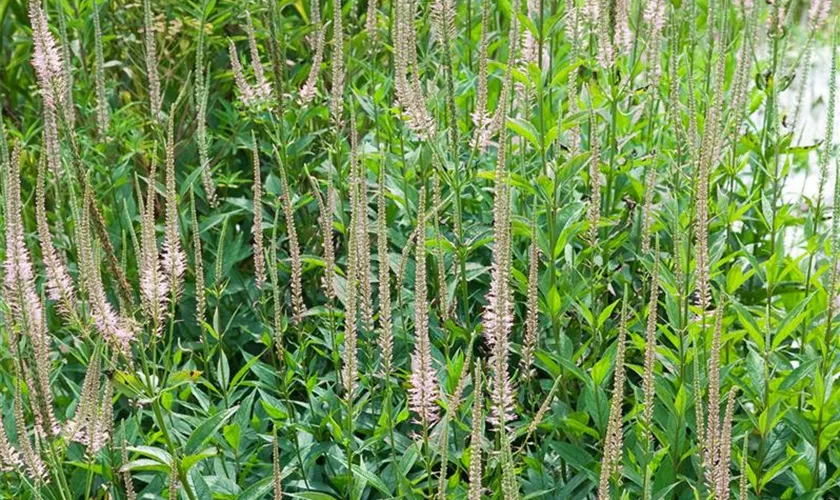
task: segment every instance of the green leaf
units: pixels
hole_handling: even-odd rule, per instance
[[[228,444],[235,450],[238,450],[240,442],[241,434],[241,429],[238,423],[234,423],[229,425],[224,426],[223,431],[223,435]]]
[[[201,499],[213,499],[213,494],[209,486],[199,471],[195,470],[189,476],[192,482],[194,491],[195,491],[197,497]]]
[[[824,448],[827,448],[826,444],[830,444],[837,436],[840,432],[840,421],[836,421],[831,423],[825,427],[821,436],[821,440]]]
[[[537,151],[541,150],[537,132],[533,125],[523,120],[515,118],[509,118],[507,121],[507,125],[510,130],[526,139]]]
[[[217,374],[220,378],[220,383],[221,387],[228,388],[230,379],[230,369],[227,357],[225,354],[223,349],[219,349],[219,359],[217,365]]]
[[[237,496],[237,500],[262,500],[269,492],[273,491],[273,475],[266,476],[250,486],[239,495]],[[286,468],[281,471],[281,482],[293,472],[293,468]],[[284,491],[284,497],[296,497],[296,495]]]
[[[150,471],[167,472],[172,468],[168,465],[165,465],[156,460],[146,459],[139,459],[130,462],[124,465],[119,469],[122,471]]]
[[[764,340],[764,336],[761,329],[750,312],[744,306],[733,300],[732,305],[735,309],[741,322],[747,331],[750,337],[756,344],[760,352],[763,351],[765,345]]]
[[[201,375],[202,372],[197,370],[182,370],[174,373],[167,379],[167,390],[171,390],[185,384],[191,383],[197,381]]]
[[[179,466],[184,472],[188,471],[195,465],[202,460],[218,455],[218,450],[214,447],[203,450],[197,454],[189,455],[181,459]]]
[[[554,442],[551,447],[558,453],[558,455],[562,458],[572,467],[581,470],[587,470],[593,463],[593,457],[582,448],[569,443],[559,442]]]
[[[387,497],[391,497],[392,493],[381,479],[366,469],[356,464],[353,464],[352,468],[353,474],[363,478],[381,493]]]
[[[239,383],[249,371],[254,364],[259,360],[259,356],[254,356],[240,368],[234,376],[232,380],[230,385],[232,389],[238,386]]]
[[[813,373],[814,366],[820,361],[819,358],[815,358],[802,362],[798,367],[791,371],[780,385],[780,389],[784,391],[792,389],[799,381]]]
[[[188,439],[184,449],[187,454],[195,453],[199,447],[203,446],[236,411],[239,406],[235,406],[224,411],[215,414],[209,417],[198,426],[195,429]]]
[[[127,450],[153,459],[159,462],[167,465],[171,464],[172,457],[170,453],[162,449],[149,446],[142,445],[140,446],[128,447]]]
[[[805,309],[813,295],[809,295],[806,299],[801,301],[793,310],[791,310],[778,327],[774,336],[771,342],[771,348],[775,351],[788,336],[796,329],[806,316],[807,311]]]
[[[611,316],[612,312],[616,306],[619,302],[619,300],[616,300],[604,308],[599,315],[597,324],[597,328],[602,328],[607,319]]]
[[[294,498],[300,498],[306,500],[336,500],[336,497],[330,495],[325,493],[312,491],[307,492],[303,492],[290,494],[288,495]]]

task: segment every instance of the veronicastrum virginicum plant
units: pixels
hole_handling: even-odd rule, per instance
[[[0,491],[9,498],[245,498],[504,498],[832,498],[840,495],[837,327],[840,244],[840,188],[835,141],[837,20],[831,1],[568,0],[292,2],[50,0],[12,3],[0,12],[0,103],[3,289],[0,351]]]

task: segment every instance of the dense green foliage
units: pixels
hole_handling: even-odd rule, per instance
[[[372,499],[377,498],[840,498],[840,394],[837,319],[840,285],[840,173],[834,148],[835,40],[831,1],[689,0],[366,1],[69,0],[0,0],[0,100],[2,111],[3,324],[0,336],[0,491],[4,498]],[[830,85],[808,93],[814,62],[828,72]],[[808,174],[808,197],[790,193],[787,183]],[[826,106],[828,115],[815,129],[808,117]]]

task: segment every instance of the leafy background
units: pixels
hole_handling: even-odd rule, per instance
[[[151,164],[162,163],[165,120],[174,120],[179,227],[190,258],[185,286],[162,340],[155,340],[139,306],[122,304],[144,329],[133,350],[155,360],[153,380],[144,380],[136,361],[113,358],[104,374],[114,384],[112,440],[93,457],[79,443],[52,442],[49,482],[36,489],[21,470],[4,472],[0,488],[8,498],[126,498],[121,472],[128,471],[140,498],[268,498],[273,492],[273,442],[276,435],[284,495],[296,498],[426,498],[436,494],[442,468],[446,499],[467,496],[470,457],[483,451],[485,496],[502,498],[503,462],[499,435],[488,424],[478,443],[470,439],[475,364],[488,354],[480,320],[490,282],[496,144],[483,154],[472,148],[481,38],[481,1],[454,3],[453,95],[459,141],[448,144],[446,65],[427,2],[417,4],[418,73],[439,131],[424,141],[408,128],[394,99],[393,1],[378,5],[374,34],[366,30],[367,2],[341,2],[347,71],[341,126],[329,117],[334,1],[320,5],[328,42],[315,100],[303,105],[298,96],[312,65],[315,36],[311,4],[300,2],[152,1],[164,116],[150,116],[141,2],[49,0],[45,8],[56,36],[64,16],[77,120],[72,132],[80,157],[73,159],[68,129],[61,133],[63,164],[80,166],[91,185],[119,265],[137,295],[139,261],[135,246]],[[723,308],[720,343],[721,393],[738,386],[732,430],[732,495],[745,477],[744,498],[837,498],[840,470],[835,309],[836,230],[830,189],[822,199],[782,196],[789,176],[836,167],[832,132],[813,144],[801,142],[797,107],[824,106],[830,89],[820,89],[817,102],[801,102],[815,48],[832,42],[833,17],[823,30],[812,30],[806,2],[790,1],[775,5],[703,1],[664,1],[667,21],[657,46],[639,35],[647,2],[631,2],[635,51],[607,69],[598,66],[594,26],[588,43],[573,50],[568,32],[576,2],[531,2],[518,13],[519,24],[546,53],[512,71],[518,102],[507,119],[514,307],[510,375],[515,381],[517,418],[509,427],[517,486],[523,498],[594,498],[608,426],[622,299],[628,314],[622,468],[611,489],[615,498],[693,498],[706,495],[694,407],[706,397],[716,313],[700,309],[694,290],[699,268],[696,257],[697,171],[683,131],[700,137],[715,101],[714,66],[723,57],[726,148],[710,172],[709,266],[715,307]],[[366,207],[371,239],[377,237],[375,196],[383,173],[387,204],[388,263],[372,257],[372,267],[391,266],[395,372],[387,380],[379,375],[378,328],[359,327],[359,389],[348,407],[340,383],[351,205],[350,113],[358,127],[358,156],[371,204]],[[21,144],[24,223],[35,262],[39,261],[33,198],[42,143],[42,102],[31,65],[32,45],[28,6],[19,0],[0,1],[0,88],[6,142]],[[442,204],[435,224],[427,223],[428,290],[434,365],[446,396],[463,389],[464,403],[455,411],[441,399],[443,418],[424,447],[406,400],[414,338],[415,255],[409,238],[417,223],[420,188],[431,189],[439,181]],[[65,322],[49,307],[51,386],[60,422],[74,417],[90,357],[102,342]],[[263,63],[271,72],[269,16],[278,23],[283,103],[254,110],[240,105],[227,46],[233,40],[247,68],[245,10],[251,11]],[[645,335],[654,253],[641,250],[645,193],[652,193],[653,238],[657,243],[661,292],[656,323],[655,401],[649,448],[642,414]],[[257,288],[254,276],[252,130],[258,139],[262,166],[264,238],[277,249],[279,323],[271,287]],[[73,200],[82,197],[81,180],[53,180],[47,192],[52,237],[76,279],[79,271]],[[219,206],[211,207],[201,184],[196,138],[195,52],[203,28],[209,87],[207,127]],[[281,166],[288,175],[303,266],[304,321],[292,325],[288,225],[281,213]],[[507,65],[511,2],[489,4],[490,106],[499,99]],[[331,217],[336,239],[338,300],[329,302],[322,289],[325,268],[318,198],[326,195],[329,178],[340,202]],[[519,366],[525,326],[531,244],[538,246],[537,293],[539,342],[531,378]],[[6,334],[0,352],[2,422],[13,444],[35,436],[20,436],[13,409],[20,374]],[[100,12],[110,124],[105,138],[97,133],[93,9]],[[744,120],[732,107],[735,76],[751,18],[756,27]],[[601,138],[601,218],[598,246],[588,241],[593,136]],[[110,301],[118,304],[116,281],[99,242]],[[155,182],[162,237],[164,186],[161,174]],[[196,291],[195,259],[203,259],[206,289]],[[207,315],[196,319],[196,293],[207,295]],[[169,494],[173,464],[184,484]],[[572,154],[570,138],[578,129],[584,147]],[[778,9],[786,14],[779,30],[768,20]],[[662,66],[662,80],[649,79],[653,60]],[[544,402],[547,410],[536,429],[528,429]],[[190,222],[191,195],[195,196],[198,226]],[[203,254],[195,256],[194,233],[199,234]],[[714,49],[707,43],[713,30],[721,36]],[[452,308],[441,311],[441,294]]]

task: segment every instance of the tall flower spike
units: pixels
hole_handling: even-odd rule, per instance
[[[110,427],[113,421],[113,387],[110,382],[106,377],[101,401],[99,407],[95,408],[96,418],[89,441],[87,449],[87,455],[93,457],[106,446],[111,437]]]
[[[410,378],[409,399],[409,407],[416,415],[416,421],[425,428],[431,427],[439,418],[436,402],[439,397],[439,391],[437,379],[433,364],[429,334],[429,327],[427,294],[425,222],[426,224],[425,188],[421,188],[419,195],[417,223],[418,228],[416,248],[414,310],[414,351],[411,357],[411,364],[412,370]]]
[[[604,449],[599,482],[598,496],[599,500],[608,500],[610,496],[610,478],[619,476],[621,460],[623,452],[622,408],[624,400],[625,366],[625,357],[628,310],[627,312],[628,301],[627,292],[625,294],[622,306],[618,340],[617,341],[613,391],[606,434],[604,440]]]
[[[174,104],[170,109],[167,131],[167,135],[165,159],[165,231],[161,258],[163,267],[168,275],[168,289],[172,303],[177,304],[181,294],[183,277],[186,267],[186,256],[182,248],[178,220],[177,185],[175,167]]]
[[[240,62],[236,46],[231,39],[229,42],[229,53],[231,61],[232,70],[234,75],[234,80],[240,95],[240,99],[247,108],[255,102],[256,98],[251,87],[245,78],[244,71]]]
[[[438,476],[438,486],[435,500],[446,500],[447,477],[447,473],[449,458],[449,430],[448,419],[448,415],[437,429],[439,436],[438,448],[440,455],[440,470]]]
[[[384,165],[380,165],[379,182],[377,197],[377,251],[379,267],[379,341],[380,357],[382,368],[382,375],[386,378],[390,375],[393,358],[393,342],[391,310],[390,279],[390,262],[388,250],[387,217],[387,204]]]
[[[368,2],[366,19],[365,24],[365,30],[371,47],[374,47],[376,43],[377,15],[378,10],[377,0],[370,0]]]
[[[690,163],[693,168],[698,168],[700,157],[698,113],[691,65],[687,66],[687,100],[688,130],[685,131],[685,140],[689,154]],[[676,122],[680,124],[679,101],[679,91],[680,83],[675,78],[676,84],[672,87],[675,91],[672,95],[677,98],[673,101],[676,104],[672,107]],[[677,60],[675,56],[674,75],[678,72]]]
[[[840,275],[840,266],[837,265],[840,260],[840,182],[835,182],[834,188],[831,230],[830,237],[830,245],[831,267],[833,271],[829,279],[831,283],[829,297],[829,309],[833,310],[837,293],[837,287],[835,286]],[[835,157],[835,171],[840,173],[840,161]],[[827,324],[825,341],[829,341],[830,329]],[[834,66],[836,69],[836,50],[833,56],[835,60]],[[836,178],[840,176],[836,174]]]
[[[327,190],[325,198],[320,206],[319,223],[322,234],[325,266],[325,270],[323,280],[323,286],[325,294],[330,301],[336,298],[334,285],[335,267],[335,246],[333,238],[333,221],[336,205],[334,190],[332,186],[331,174],[327,177]]]
[[[825,187],[829,177],[829,167],[831,155],[834,145],[834,138],[835,134],[834,129],[837,101],[837,81],[838,59],[836,47],[832,47],[828,87],[829,87],[827,110],[826,108],[827,115],[824,144],[818,153],[818,167],[819,171],[816,207],[816,217],[822,217],[822,203]]]
[[[685,283],[685,274],[682,261],[683,243],[683,234],[684,230],[678,214],[671,214],[671,232],[673,241],[672,246],[674,250],[672,257],[674,281],[680,298],[685,298],[685,292],[686,288]]]
[[[645,177],[645,188],[644,199],[641,217],[642,226],[641,231],[641,250],[643,255],[647,255],[650,251],[651,229],[654,221],[653,206],[653,200],[656,190],[656,169],[659,158],[659,154],[657,150],[652,163],[648,167],[648,171]]]
[[[58,131],[58,109],[59,105],[67,106],[65,89],[68,83],[64,70],[61,52],[49,28],[48,21],[39,1],[30,1],[30,22],[32,26],[33,38],[33,56],[32,63],[43,99],[44,141],[48,165],[58,178],[60,170],[60,157]]]
[[[256,80],[254,85],[250,84],[245,77],[236,46],[232,40],[229,41],[229,54],[235,83],[239,91],[240,102],[247,108],[252,108],[271,103],[272,93],[271,83],[265,78],[264,71],[260,59],[254,31],[249,11],[246,11],[246,33],[248,38],[251,61],[251,68]]]
[[[370,239],[370,230],[368,218],[368,210],[367,183],[364,177],[364,173],[360,173],[360,178],[358,208],[360,215],[360,224],[358,246],[360,293],[362,294],[361,309],[362,318],[364,327],[368,332],[372,332],[374,328],[374,324],[373,320],[374,314],[373,294],[371,286],[372,282],[371,265],[372,253]]]
[[[251,60],[251,66],[256,80],[255,87],[259,95],[267,96],[271,94],[270,83],[266,79],[264,70],[260,60],[260,56],[256,41],[255,31],[252,22],[250,11],[245,10],[246,24],[246,32],[249,44],[249,53]]]
[[[443,44],[445,40],[453,40],[456,34],[455,25],[455,7],[452,0],[433,0],[430,7],[430,16],[432,24],[432,29],[434,36],[438,42]]]
[[[66,15],[63,8],[57,8],[59,24],[59,39],[61,54],[63,65],[63,81],[64,79],[63,93],[59,98],[61,105],[65,122],[72,128],[75,124],[75,105],[73,99],[73,95],[74,81],[72,71],[70,43],[67,31]]]
[[[218,202],[210,165],[209,150],[209,141],[207,135],[207,109],[209,93],[209,72],[204,69],[204,48],[205,44],[204,27],[200,25],[196,51],[195,85],[196,121],[196,132],[195,136],[199,158],[199,167],[201,171],[203,188],[208,202],[214,208]]]
[[[537,429],[542,422],[549,410],[562,380],[562,377],[557,377],[554,384],[547,395],[543,400],[538,410],[533,419],[529,424],[527,428],[526,439],[523,441],[527,443],[530,437]]]
[[[299,97],[302,104],[307,104],[314,98],[317,88],[317,82],[321,64],[323,59],[326,31],[325,26],[322,25],[320,15],[319,0],[311,0],[312,17],[312,24],[315,28],[314,35],[309,35],[312,39],[312,49],[314,53],[311,67],[306,81],[299,93]]]
[[[510,435],[506,432],[502,432],[500,436],[501,445],[500,458],[502,473],[501,483],[502,497],[505,500],[519,500],[519,486],[516,474],[514,468],[514,461],[510,441]]]
[[[102,283],[99,265],[94,254],[91,224],[91,214],[92,194],[88,185],[84,197],[81,221],[78,229],[79,239],[79,264],[82,271],[82,282],[89,299],[91,312],[95,326],[106,342],[114,349],[127,357],[131,358],[131,344],[135,336],[135,330],[134,325],[130,319],[118,315],[108,300]]]
[[[127,500],[136,500],[136,495],[133,484],[133,480],[130,473],[126,468],[126,466],[129,462],[126,442],[124,438],[123,439],[121,449],[122,477],[126,493]]]
[[[278,5],[274,2],[265,2],[268,7],[263,16],[263,23],[268,29],[268,34],[267,41],[272,70],[274,97],[277,104],[277,116],[284,116],[285,112],[284,101],[285,97],[284,93],[285,89],[285,77],[284,72],[285,58],[285,34],[281,34],[278,23],[283,21],[279,19],[278,10]]]
[[[739,488],[739,500],[748,500],[748,477],[747,470],[749,466],[748,461],[748,436],[745,436],[742,451],[739,471],[740,469]]]
[[[5,242],[4,281],[5,289],[4,298],[10,309],[14,327],[10,329],[12,334],[10,345],[14,354],[17,344],[17,335],[37,331],[28,327],[29,323],[37,325],[41,320],[40,299],[34,288],[34,273],[28,249],[26,245],[21,211],[20,148],[19,144],[15,144],[10,161],[5,164],[6,191],[4,195],[5,207]]]
[[[358,291],[359,272],[358,268],[359,260],[357,255],[359,231],[358,190],[359,181],[357,164],[351,160],[349,198],[351,210],[347,242],[347,261],[345,303],[344,364],[342,376],[345,393],[349,399],[353,398],[358,378],[358,359],[357,355],[359,298]]]
[[[724,66],[723,61],[726,57],[719,57],[714,69],[713,102],[707,110],[698,161],[698,169],[696,178],[697,186],[697,195],[695,223],[696,253],[696,291],[701,311],[706,311],[711,303],[711,291],[710,287],[711,273],[709,258],[708,236],[709,214],[709,192],[710,176],[720,154],[722,121]]]
[[[293,322],[297,324],[301,322],[305,308],[302,289],[302,265],[301,256],[294,216],[294,209],[292,199],[292,193],[289,187],[287,176],[286,167],[282,162],[279,152],[275,149],[274,151],[280,168],[282,187],[281,201],[283,205],[283,211],[286,222],[287,233],[289,244],[289,252],[291,263],[291,283],[293,314]]]
[[[700,462],[704,467],[706,463],[706,444],[704,408],[702,394],[700,371],[700,351],[697,344],[700,343],[695,339],[694,347],[693,374],[693,384],[692,388],[695,410],[695,426],[697,437],[697,443],[700,456]]]
[[[345,72],[344,63],[344,35],[342,21],[342,4],[341,0],[333,0],[333,43],[332,66],[332,82],[330,102],[330,116],[335,126],[339,128],[342,126],[342,116],[344,89]]]
[[[481,27],[481,36],[479,50],[478,86],[477,90],[475,108],[472,114],[472,120],[475,127],[473,147],[477,148],[482,152],[486,150],[489,145],[490,137],[492,133],[492,119],[488,112],[488,50],[489,15],[488,0],[482,0]]]
[[[46,160],[42,158],[39,164],[36,191],[36,220],[39,242],[46,272],[46,282],[45,287],[49,298],[56,302],[57,308],[62,317],[76,325],[81,325],[81,320],[78,315],[75,290],[68,269],[53,244],[46,215]]]
[[[490,134],[494,134],[497,132],[502,132],[506,133],[506,122],[509,111],[509,100],[511,96],[513,81],[512,75],[513,69],[518,58],[517,54],[520,46],[520,27],[519,22],[520,8],[521,0],[513,0],[511,4],[511,14],[508,39],[508,63],[506,67],[498,104],[493,117]],[[502,138],[500,137],[499,141],[501,146]]]
[[[597,125],[594,113],[591,107],[589,112],[590,134],[590,141],[591,155],[589,167],[589,172],[591,192],[589,206],[589,215],[588,219],[589,225],[588,234],[589,242],[592,247],[598,247],[598,235],[601,217],[601,190],[600,167],[600,147],[598,137]]]
[[[67,424],[64,431],[65,438],[69,441],[74,441],[85,445],[90,442],[91,430],[94,425],[96,407],[100,389],[101,363],[99,353],[95,352],[88,360],[87,367],[80,394],[79,403],[72,421]]]
[[[221,231],[220,231],[218,239],[216,257],[214,265],[214,281],[216,286],[224,282],[225,278],[224,273],[225,262],[224,264],[225,242],[227,235],[228,220],[226,217],[222,223]]]
[[[642,18],[647,28],[647,49],[644,51],[643,56],[647,63],[648,80],[655,88],[659,88],[659,78],[661,74],[660,60],[661,56],[660,46],[661,47],[662,30],[665,26],[665,12],[668,5],[665,0],[650,0],[642,13]]]
[[[202,329],[205,320],[206,304],[206,296],[204,270],[202,252],[202,247],[200,233],[200,228],[197,217],[194,192],[191,188],[190,193],[190,203],[191,225],[193,248],[193,260],[195,279],[196,309],[196,323]]]
[[[394,32],[395,48],[394,59],[395,79],[394,83],[397,103],[403,112],[406,126],[421,139],[427,139],[435,135],[435,121],[426,108],[426,100],[421,87],[417,60],[416,41],[416,33],[414,25],[414,20],[416,8],[416,0],[397,0],[394,7],[395,13]]]
[[[732,437],[732,423],[734,412],[735,402],[735,398],[737,391],[737,386],[732,386],[728,394],[727,402],[723,420],[721,424],[720,435],[719,449],[717,453],[718,458],[716,478],[717,478],[715,498],[726,499],[730,498],[730,469]]]
[[[572,64],[576,64],[579,56],[584,50],[582,39],[583,35],[581,27],[582,22],[580,10],[575,4],[575,0],[566,0],[566,28],[567,36],[571,42],[571,49],[569,57]],[[578,69],[576,68],[569,73],[567,88],[567,114],[572,115],[578,112],[578,104],[577,83]],[[579,153],[580,143],[580,124],[574,123],[569,131],[568,138],[569,156],[574,157]],[[561,150],[558,146],[557,151]]]
[[[534,374],[533,367],[532,369],[534,353],[539,341],[538,323],[539,319],[538,286],[539,254],[539,249],[536,239],[536,219],[531,224],[531,243],[529,255],[529,266],[527,296],[527,304],[525,326],[525,335],[523,343],[520,368],[522,377],[527,380],[531,378]]]
[[[483,399],[481,379],[481,363],[479,360],[475,366],[473,383],[474,387],[472,413],[470,444],[469,485],[468,500],[481,500],[482,496],[482,452],[481,454],[483,431],[482,427],[483,419]]]
[[[212,176],[209,155],[209,147],[207,135],[206,122],[208,92],[205,88],[197,99],[198,104],[197,111],[197,118],[196,139],[198,143],[199,161],[202,174],[202,182],[206,198],[211,207],[216,207],[218,202],[215,185]]]
[[[712,343],[708,365],[708,407],[707,424],[704,447],[704,455],[705,461],[704,470],[709,488],[714,489],[718,482],[718,474],[719,470],[717,466],[719,455],[721,438],[720,417],[720,357],[722,326],[724,304],[720,303],[716,312]]]
[[[666,102],[667,104],[667,123],[674,131],[677,137],[681,138],[685,138],[685,132],[682,120],[682,105],[680,99],[680,77],[678,73],[679,67],[679,56],[678,51],[669,51],[668,66],[668,94]],[[674,24],[669,24],[668,44],[678,45],[679,32]],[[684,146],[680,145],[677,149],[681,152]]]
[[[272,263],[268,267],[272,290],[273,308],[274,317],[273,320],[275,349],[277,354],[277,358],[284,363],[284,345],[283,340],[284,334],[282,324],[282,294],[280,288],[276,264],[277,260],[277,240],[272,236],[269,252],[269,262]],[[279,211],[275,213],[275,227],[278,220]]]
[[[0,419],[0,472],[5,472],[20,471],[23,464],[19,453],[10,443],[6,429],[2,421]]]
[[[820,30],[827,20],[832,6],[832,0],[812,0],[808,12],[808,18],[809,24],[812,30],[816,31]]]
[[[6,472],[19,471],[22,464],[19,453],[12,446],[10,442],[4,425],[0,421],[0,472]]]
[[[533,64],[539,67],[548,67],[548,47],[544,46],[540,52],[540,43],[537,37],[528,28],[522,33],[521,50],[516,66],[527,73],[529,64]],[[526,8],[526,15],[531,19],[536,19],[540,17],[540,5],[538,0],[526,0],[525,4]],[[517,87],[524,88],[522,94],[528,93],[532,90],[530,86],[524,87],[522,83],[517,82]],[[531,97],[525,97],[522,103],[527,106]],[[517,91],[517,97],[522,95]],[[523,106],[523,113],[525,109]]]
[[[34,369],[32,369],[27,361],[21,361],[20,377],[27,388],[28,394],[29,411],[32,413],[34,421],[33,432],[33,447],[36,454],[40,455],[40,440],[48,436],[49,431],[47,422],[41,409],[41,403],[39,395],[39,390],[33,378]]]
[[[732,140],[736,142],[742,133],[742,125],[746,111],[746,102],[749,92],[749,87],[751,83],[752,65],[753,61],[752,52],[754,48],[760,9],[754,4],[750,9],[744,28],[744,35],[738,55],[737,69],[732,84],[731,119],[735,134]],[[807,80],[807,74],[810,63],[806,61],[810,57],[809,53],[810,49],[806,49],[806,59],[804,80]],[[798,123],[798,113],[794,113],[794,125]],[[828,120],[829,125],[832,120]]]
[[[274,500],[282,500],[283,494],[282,490],[280,460],[279,462],[280,452],[277,435],[275,434],[273,440],[273,451],[272,455],[273,469],[273,496]]]
[[[178,500],[178,492],[180,484],[178,473],[178,462],[177,458],[173,456],[171,459],[169,475],[168,496],[168,500]]]
[[[155,36],[152,21],[152,15],[151,0],[143,0],[144,12],[144,31],[145,61],[149,88],[148,88],[152,118],[157,121],[161,111],[161,87],[158,72],[158,65]]]
[[[62,54],[53,35],[50,31],[47,17],[40,2],[30,2],[29,9],[33,40],[33,58],[32,62],[41,91],[45,93],[52,93],[51,98],[57,103],[65,98],[66,77],[64,73]]]
[[[95,78],[95,87],[97,103],[96,112],[98,132],[100,139],[106,136],[109,125],[109,113],[107,97],[105,89],[104,72],[104,60],[101,25],[100,21],[98,1],[94,0],[92,5],[94,24],[95,52],[96,67]]]
[[[7,171],[8,165],[7,165],[10,160],[10,154],[9,147],[6,136],[6,131],[3,120],[3,114],[0,110],[0,177],[0,181],[4,181],[4,186],[7,179],[5,175]]]
[[[355,170],[356,188],[355,204],[350,209],[355,211],[358,228],[355,241],[356,247],[355,254],[357,261],[358,282],[360,290],[362,324],[366,331],[373,331],[373,306],[371,286],[371,254],[368,219],[368,206],[366,168],[359,158],[359,149],[355,113],[351,108],[350,137],[350,155],[351,169]]]
[[[14,409],[16,428],[23,463],[27,469],[31,479],[38,485],[44,484],[48,479],[48,468],[39,455],[37,446],[34,447],[28,436],[23,408],[23,403],[21,389],[22,382],[19,379],[15,384]],[[37,430],[35,436],[37,444]]]
[[[17,354],[18,335],[25,335],[31,345],[38,385],[29,383],[33,411],[44,427],[43,431],[56,436],[60,430],[54,414],[50,380],[51,363],[49,353],[51,340],[47,329],[43,303],[35,288],[34,272],[30,254],[25,242],[25,230],[22,217],[20,159],[20,146],[15,145],[6,178],[8,180],[6,197],[6,224],[5,299],[10,309],[10,328],[13,332],[10,345],[13,354]]]
[[[435,255],[437,272],[438,296],[438,301],[441,323],[445,323],[449,318],[449,309],[447,297],[446,263],[443,245],[443,235],[440,229],[440,212],[435,209],[434,216],[434,229],[437,242],[435,249]],[[439,176],[435,174],[433,180],[433,191],[432,206],[437,208],[441,203],[441,189]]]
[[[511,252],[510,201],[506,163],[507,127],[501,127],[500,130],[494,181],[493,232],[495,243],[492,260],[490,288],[486,296],[486,304],[482,319],[491,351],[489,363],[492,374],[489,383],[489,391],[492,404],[491,414],[488,419],[502,435],[503,444],[507,439],[506,424],[516,418],[514,410],[514,392],[508,371],[509,365],[509,338],[513,322],[512,300],[510,288]],[[511,84],[512,64],[507,67],[496,116],[501,116],[501,124],[506,121]],[[516,16],[512,16],[511,39],[516,38],[518,32]],[[518,12],[519,1],[513,0],[513,12]],[[511,42],[511,56],[515,50],[515,45]]]
[[[506,259],[504,255],[509,236],[500,231],[496,241],[490,289],[487,295],[487,304],[483,317],[484,326],[488,341],[491,346],[490,369],[493,375],[489,382],[492,407],[491,416],[487,419],[501,432],[507,423],[515,419],[514,404],[514,392],[508,371],[509,361],[509,337],[512,321],[509,299],[509,276],[506,272]]]
[[[251,132],[253,177],[253,207],[254,263],[256,282],[257,287],[261,288],[266,279],[265,268],[265,260],[262,229],[262,194],[261,171],[259,155],[259,146],[253,129]]]
[[[52,368],[52,364],[49,353],[50,345],[50,339],[46,323],[46,316],[42,316],[42,324],[40,327],[41,332],[38,340],[33,346],[35,353],[35,374],[37,378],[37,386],[34,388],[37,393],[37,410],[43,423],[47,436],[59,436],[62,430],[56,418],[54,407],[52,392],[52,386],[50,378]]]
[[[150,168],[145,204],[142,209],[141,226],[141,252],[140,281],[140,292],[143,308],[147,316],[151,321],[155,334],[160,334],[165,313],[168,290],[168,281],[163,278],[161,271],[161,265],[157,246],[154,209],[155,205],[157,162],[153,157]],[[90,237],[83,234],[82,241]]]
[[[628,54],[632,48],[633,42],[633,35],[630,28],[630,0],[616,0],[614,8],[615,10],[615,36],[615,48],[623,55]]]
[[[457,414],[460,409],[463,402],[463,392],[470,374],[469,367],[472,365],[473,349],[468,349],[464,358],[460,375],[458,377],[455,389],[447,401],[448,407],[448,411],[452,414]]]
[[[207,83],[206,78],[208,72],[205,69],[205,47],[206,41],[205,39],[206,25],[202,23],[205,21],[205,13],[203,9],[201,12],[202,16],[197,21],[197,30],[198,37],[196,42],[195,63],[195,91],[196,103],[198,103],[198,97],[206,88],[205,84]]]
[[[609,12],[610,0],[587,0],[587,6],[590,12],[590,17],[594,18],[594,23],[596,24],[597,58],[598,62],[603,69],[611,69],[615,62],[615,49],[610,33],[610,25]]]
[[[659,286],[659,256],[657,251],[653,272],[651,279],[651,287],[646,329],[646,336],[643,379],[644,408],[643,413],[643,437],[641,441],[645,447],[650,440],[653,421],[654,397],[654,374],[656,358],[656,332]]]

